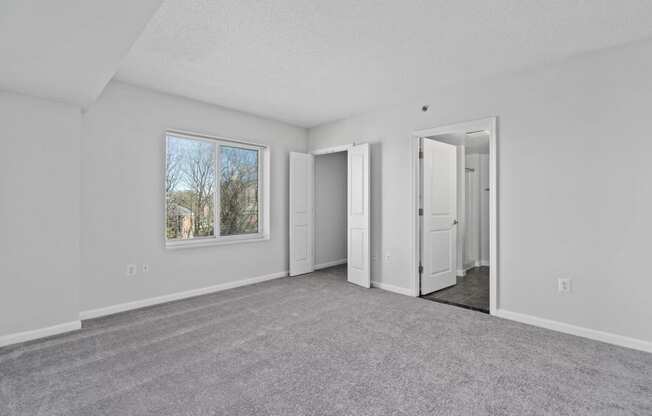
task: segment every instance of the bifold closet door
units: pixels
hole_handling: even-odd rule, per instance
[[[289,205],[290,209],[289,228],[289,275],[293,276],[308,273],[314,271],[313,237],[314,231],[314,217],[313,213],[314,199],[314,157],[309,154],[290,152],[290,173],[289,190],[290,198]]]
[[[371,287],[370,266],[370,160],[368,143],[349,147],[348,154],[347,202],[348,220],[348,246],[347,261],[348,265],[347,276],[349,282],[365,287]]]

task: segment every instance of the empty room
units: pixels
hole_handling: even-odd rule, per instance
[[[2,0],[0,10],[0,416],[151,415],[652,415],[652,277],[640,263],[647,256],[652,225],[652,145],[648,126],[652,96],[652,2],[639,0],[552,1],[200,0]]]

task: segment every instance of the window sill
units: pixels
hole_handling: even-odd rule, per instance
[[[258,236],[250,238],[219,239],[209,239],[192,240],[168,242],[165,243],[165,248],[173,250],[180,249],[184,249],[198,247],[219,246],[260,242],[269,241],[271,236],[265,235],[263,236]]]

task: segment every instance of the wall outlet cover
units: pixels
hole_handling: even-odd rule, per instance
[[[135,276],[137,273],[137,266],[134,264],[128,264],[126,267],[126,275],[130,277],[131,276]]]
[[[570,293],[571,291],[571,279],[567,278],[559,278],[558,281],[558,292],[563,293]]]

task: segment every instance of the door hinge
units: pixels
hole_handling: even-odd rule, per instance
[[[422,150],[419,150],[418,157],[419,159],[423,159],[424,158],[424,154]]]
[[[418,214],[419,216],[423,216],[423,208],[419,208],[418,210]]]
[[[422,274],[423,272],[423,267],[420,263],[418,269],[419,274]]]

